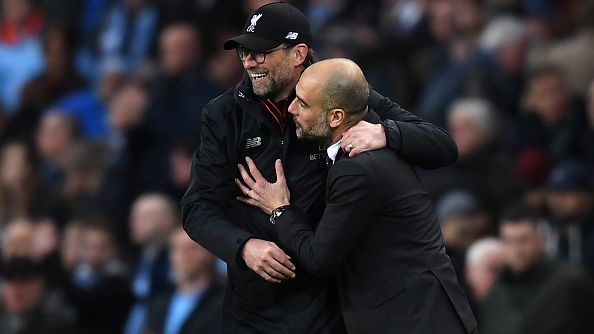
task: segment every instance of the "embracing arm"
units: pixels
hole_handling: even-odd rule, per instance
[[[456,145],[452,139],[445,130],[428,122],[405,110],[389,99],[372,90],[368,102],[370,109],[374,110],[381,118],[384,129],[386,133],[387,145],[397,151],[399,155],[410,163],[423,168],[435,168],[447,166],[455,162],[458,154]]]
[[[327,276],[336,271],[345,256],[355,243],[366,223],[370,221],[378,205],[377,194],[378,185],[370,176],[370,171],[347,159],[331,170],[328,177],[328,192],[327,205],[323,215],[315,231],[292,209],[283,210],[280,216],[274,216],[277,232],[281,245],[286,249],[291,249],[308,272],[316,276]],[[268,214],[273,214],[274,209],[290,205],[290,192],[287,186],[283,168],[280,160],[275,161],[276,177],[276,182],[270,183],[261,174],[251,159],[246,158],[247,163],[250,173],[241,165],[237,165],[243,180],[235,180],[238,186],[247,197],[237,197],[241,202],[258,207]]]
[[[334,273],[340,266],[345,256],[354,245],[364,227],[369,221],[378,204],[373,193],[376,186],[366,172],[354,164],[350,163],[348,167],[343,163],[343,173],[338,177],[329,177],[329,193],[328,202],[322,218],[315,231],[304,221],[299,218],[297,213],[291,210],[286,211],[278,220],[276,228],[282,246],[292,250],[306,270],[313,275],[321,277]]]

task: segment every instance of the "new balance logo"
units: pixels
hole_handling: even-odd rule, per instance
[[[285,39],[289,39],[293,40],[297,39],[298,35],[298,33],[296,32],[290,32],[286,35]]]
[[[258,20],[262,17],[262,14],[256,14],[258,15],[253,15],[250,22],[251,23],[246,30],[248,32],[254,32],[254,30]]]
[[[245,148],[247,149],[255,147],[262,145],[262,141],[261,137],[253,137],[255,138],[251,138],[247,139]]]

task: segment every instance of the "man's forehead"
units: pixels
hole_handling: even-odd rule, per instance
[[[311,100],[315,95],[320,86],[320,82],[316,78],[309,75],[303,75],[298,82],[296,86],[296,92],[299,98],[303,99],[307,97]],[[306,101],[309,102],[311,101]]]
[[[299,89],[304,90],[311,91],[318,87],[322,84],[321,80],[319,80],[318,76],[315,75],[315,73],[307,72],[308,73],[303,73],[298,82],[296,85],[302,87]]]

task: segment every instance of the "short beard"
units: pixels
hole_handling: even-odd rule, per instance
[[[267,84],[259,87],[254,86],[252,81],[253,90],[256,95],[263,98],[267,98],[272,99],[278,96],[281,91],[285,89],[293,83],[293,79],[288,73],[289,66],[288,65],[288,59],[285,59],[283,63],[277,67],[273,69],[268,72],[268,80]]]
[[[332,135],[331,130],[327,123],[327,116],[328,112],[324,112],[319,118],[317,123],[308,128],[303,128],[300,124],[297,133],[298,138],[301,139],[314,140],[320,142],[326,143],[331,139]],[[295,118],[295,123],[299,124]]]

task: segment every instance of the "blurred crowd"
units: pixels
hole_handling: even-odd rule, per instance
[[[250,12],[269,1],[247,0],[0,0],[0,326],[2,333],[159,333],[216,332],[225,269],[211,254],[188,238],[182,230],[178,203],[188,184],[193,153],[199,147],[201,107],[239,81],[244,73],[235,52],[222,50],[223,41],[238,33]],[[438,170],[418,170],[419,178],[432,196],[442,228],[446,246],[479,320],[481,333],[557,333],[556,328],[573,328],[575,333],[594,332],[594,289],[591,284],[594,273],[594,0],[302,0],[290,1],[308,15],[315,37],[316,58],[347,57],[359,63],[373,87],[412,112],[447,129],[459,147],[459,159],[454,165]]]

